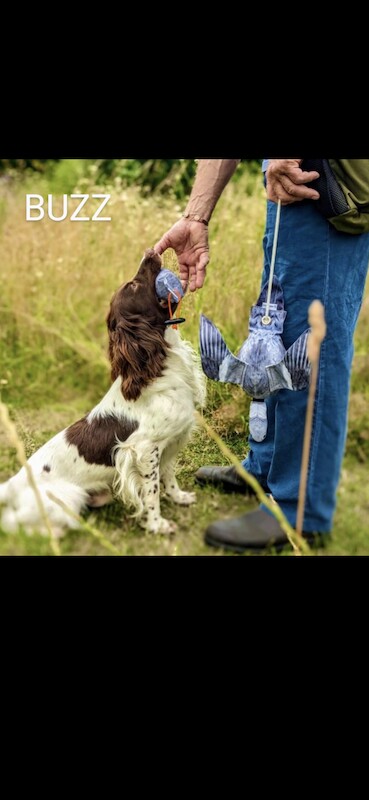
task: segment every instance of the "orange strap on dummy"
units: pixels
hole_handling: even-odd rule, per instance
[[[176,330],[179,324],[185,322],[185,318],[178,317],[174,317],[173,314],[171,302],[171,293],[168,293],[168,303],[169,313],[170,319],[165,322],[165,325],[171,325]],[[179,312],[182,301],[182,298],[178,290],[174,290],[178,298],[178,302],[176,311]]]

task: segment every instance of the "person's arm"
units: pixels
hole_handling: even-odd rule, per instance
[[[174,249],[178,258],[179,266],[179,274],[184,290],[188,284],[191,291],[201,288],[204,284],[206,267],[209,261],[208,224],[217,202],[239,163],[240,159],[199,159],[197,171],[194,183],[183,217],[168,230],[156,244],[154,249],[160,255],[169,247]]]
[[[305,184],[318,178],[320,173],[313,171],[309,172],[301,170],[300,165],[303,159],[270,159],[268,165],[266,174],[267,182],[267,199],[277,202],[280,198],[282,206],[307,199],[316,200],[320,197],[319,193],[314,189],[307,187]]]
[[[195,182],[183,216],[193,219],[199,218],[209,222],[213,211],[219,198],[234,172],[240,160],[241,159],[199,159]]]

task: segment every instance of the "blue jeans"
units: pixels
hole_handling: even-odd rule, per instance
[[[275,269],[275,273],[282,284],[287,315],[284,325],[283,342],[287,349],[308,326],[308,308],[313,299],[319,299],[324,304],[327,332],[321,351],[318,384],[315,402],[303,530],[307,532],[327,532],[331,530],[336,501],[336,496],[347,431],[347,418],[354,333],[362,300],[369,259],[369,234],[351,235],[338,232],[320,214],[311,200],[282,207]],[[308,391],[282,390],[267,399],[268,429],[266,439],[259,443],[249,437],[250,451],[243,463],[246,469],[255,476],[264,487],[268,486],[290,523],[295,527],[305,418]],[[277,204],[268,201],[266,228],[264,239],[264,268],[262,283],[268,280]]]

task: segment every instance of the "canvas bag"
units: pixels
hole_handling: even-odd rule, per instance
[[[316,188],[320,195],[320,199],[314,202],[319,211],[337,230],[351,234],[357,234],[369,232],[369,159],[304,159],[300,167],[306,171],[317,170],[320,174],[320,178],[310,183],[309,187]]]

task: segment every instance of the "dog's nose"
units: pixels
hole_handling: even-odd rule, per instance
[[[148,262],[151,261],[154,266],[159,267],[161,268],[162,264],[161,257],[155,252],[153,248],[148,248],[145,252],[143,260],[141,263],[148,261]]]
[[[148,276],[146,277],[152,276],[156,277],[159,273],[162,267],[161,257],[152,249],[148,249],[145,253],[143,258],[138,268],[137,277],[140,275],[141,277]]]

